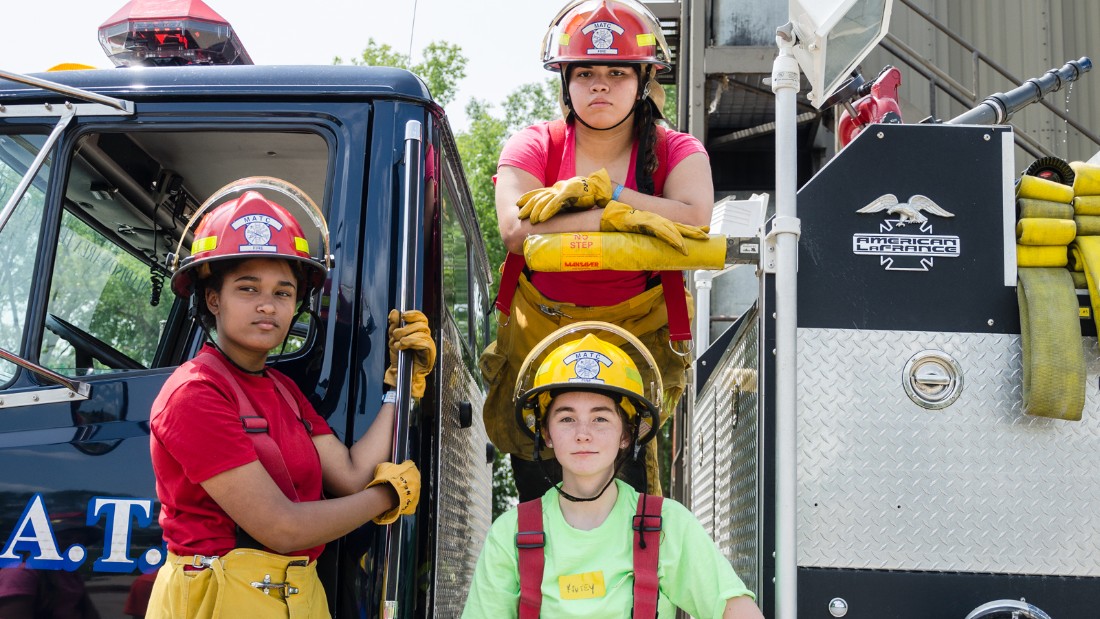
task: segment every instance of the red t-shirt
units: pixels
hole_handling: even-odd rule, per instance
[[[205,491],[200,484],[220,473],[259,460],[252,440],[243,429],[240,409],[233,389],[222,376],[202,365],[188,361],[175,371],[188,377],[159,407],[155,403],[150,419],[152,461],[161,508],[159,520],[169,550],[178,555],[223,555],[236,546],[236,524]],[[249,375],[225,363],[259,414],[267,419],[271,437],[279,447],[300,502],[322,500],[322,475],[319,457],[307,429],[276,389],[271,375],[279,373],[269,368],[264,376]],[[305,422],[309,422],[314,436],[333,433],[326,422],[313,408],[299,388],[290,389]],[[307,555],[314,561],[324,549],[323,545],[288,554]],[[222,355],[211,346],[204,346],[199,355]]]
[[[617,304],[643,292],[646,287],[648,271],[582,271],[580,272],[548,273],[537,272],[532,274],[531,282],[543,295],[553,300],[584,306],[608,306]],[[573,123],[566,123],[565,142],[557,179],[545,179],[550,148],[550,122],[545,122],[530,126],[512,136],[505,145],[498,160],[498,169],[502,166],[512,166],[523,170],[544,181],[548,186],[558,181],[576,176],[575,137]],[[702,143],[690,134],[667,130],[667,162],[655,173],[667,175],[686,157],[697,152],[707,154]],[[636,142],[632,148],[625,187],[636,190],[635,167],[637,148]]]

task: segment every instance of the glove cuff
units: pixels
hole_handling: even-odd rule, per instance
[[[393,493],[397,498],[397,505],[393,508],[375,517],[372,522],[381,525],[387,525],[395,522],[400,515],[401,506],[400,493],[400,489],[388,479],[376,478],[366,485],[365,489],[385,484],[388,485],[393,489]]]
[[[372,522],[379,525],[388,525],[394,523],[400,515],[398,506],[389,511],[374,518]]]

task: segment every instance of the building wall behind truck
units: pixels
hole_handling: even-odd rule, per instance
[[[775,0],[713,0],[711,5],[710,24],[711,39],[708,45],[719,46],[775,46],[775,29],[787,21],[787,10],[786,3]]]
[[[940,22],[1023,82],[1083,56],[1093,56],[1094,61],[1100,61],[1095,28],[1100,22],[1100,4],[1092,0],[978,0],[963,2],[952,0],[906,0]],[[900,0],[895,0],[890,33],[977,95],[978,102],[993,93],[1007,92],[1020,84],[1008,81],[982,62],[976,72],[973,54],[934,27]],[[900,92],[906,122],[916,122],[931,114],[945,121],[969,109],[942,92],[930,99],[929,81],[880,47],[870,54],[863,64],[864,77],[871,80],[884,65],[891,64],[902,68],[903,82]],[[1016,131],[1026,133],[1056,155],[1071,160],[1087,160],[1100,148],[1037,102],[1027,107],[1010,120]],[[1078,81],[1044,98],[1096,134],[1100,126],[1100,74],[1086,74]],[[1017,167],[1022,170],[1030,161],[1030,157],[1017,148]]]

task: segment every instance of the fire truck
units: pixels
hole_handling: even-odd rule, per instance
[[[330,236],[312,235],[310,247],[324,247],[334,266],[311,316],[293,326],[288,346],[272,357],[274,366],[294,379],[340,438],[350,443],[364,432],[377,412],[387,360],[386,317],[390,307],[420,307],[428,316],[441,354],[423,399],[404,407],[394,449],[419,463],[424,491],[417,514],[388,527],[369,525],[329,545],[318,566],[337,616],[438,617],[459,615],[482,538],[490,525],[493,451],[480,417],[483,395],[475,357],[486,344],[490,268],[448,119],[420,79],[405,70],[352,66],[253,66],[231,26],[201,2],[132,2],[102,25],[100,39],[120,69],[62,71],[31,75],[0,74],[0,362],[0,569],[18,568],[36,572],[45,606],[67,591],[105,617],[143,615],[152,576],[166,554],[157,523],[158,508],[149,456],[149,410],[158,390],[176,366],[196,353],[203,338],[184,302],[166,289],[166,254],[191,245],[187,224],[199,205],[217,189],[239,178],[269,175],[293,184],[318,203]],[[294,211],[303,224],[313,215]]]
[[[425,396],[408,414],[395,446],[418,462],[425,478],[419,513],[387,529],[370,525],[328,546],[319,565],[336,616],[445,617],[458,616],[490,516],[492,449],[479,416],[484,397],[475,357],[487,342],[490,270],[447,118],[415,75],[381,67],[254,67],[229,25],[198,2],[190,9],[167,17],[130,5],[103,25],[100,38],[123,69],[0,76],[0,523],[0,570],[18,566],[41,573],[45,588],[77,585],[101,616],[141,615],[142,592],[164,556],[148,449],[148,412],[160,387],[175,367],[198,351],[202,337],[181,301],[164,292],[166,254],[187,243],[186,224],[204,198],[231,180],[260,175],[284,178],[315,198],[327,222],[333,269],[313,316],[295,326],[289,348],[274,357],[275,367],[294,378],[341,438],[354,441],[372,421],[386,364],[385,313],[407,303],[427,312],[442,354]],[[1100,545],[1091,522],[1100,507],[1097,348],[1087,291],[1074,290],[1083,320],[1071,346],[1082,354],[1084,402],[1080,421],[1028,416],[1022,403],[1026,358],[1017,281],[1015,178],[1028,162],[1017,161],[1010,113],[1081,76],[1091,65],[1082,58],[947,122],[900,124],[886,71],[871,89],[844,80],[852,67],[825,65],[840,97],[826,103],[850,106],[843,149],[797,191],[798,217],[783,209],[795,179],[776,180],[777,214],[759,228],[736,230],[735,259],[756,263],[758,300],[719,337],[698,347],[693,381],[675,428],[675,495],[691,508],[753,591],[767,617],[1035,619],[1093,617],[1100,594]],[[824,49],[828,37],[787,30],[787,46]],[[743,211],[763,216],[764,200],[749,200]],[[1025,323],[1043,330],[1043,306]],[[772,74],[781,87],[792,79],[790,68]],[[778,113],[774,132],[794,139]],[[849,28],[864,45],[867,22]],[[736,220],[733,203],[718,211]]]
[[[1032,248],[1020,237],[1035,178],[1053,181],[1045,198],[1068,214],[1059,216],[1080,241],[1092,233],[1069,203],[1086,193],[1067,161],[1032,154],[1039,142],[1009,124],[1014,114],[1058,89],[1068,89],[1092,67],[1088,58],[1076,59],[975,102],[965,100],[940,66],[916,64],[864,82],[858,64],[885,34],[893,3],[919,13],[912,1],[790,0],[789,22],[774,33],[778,54],[769,78],[776,109],[768,124],[732,131],[715,141],[749,148],[761,133],[775,140],[774,215],[761,226],[738,234],[758,237],[762,253],[754,277],[743,278],[756,300],[696,358],[694,398],[677,428],[680,498],[695,512],[754,592],[767,617],[1034,619],[1095,617],[1100,596],[1100,540],[1092,523],[1100,504],[1094,455],[1100,448],[1094,284],[1074,283],[1065,268],[1067,240],[1050,244],[1054,263],[1042,268],[1026,260]],[[898,85],[924,71],[966,106],[961,114],[901,124]],[[837,104],[835,155],[816,171],[809,164],[810,121]],[[743,75],[715,105],[714,123],[751,114],[750,100],[762,90]],[[711,151],[716,181],[760,172],[750,161]],[[767,198],[756,196],[716,207],[714,231],[739,207],[763,221]],[[1051,409],[1039,411],[1033,402],[1041,381],[1065,381],[1051,391]],[[756,16],[750,9],[715,3],[728,13],[741,10],[741,21],[714,17],[735,32]],[[882,43],[900,55],[909,46],[896,37]],[[795,105],[801,72],[812,89]],[[908,22],[910,34],[935,20]],[[678,49],[690,49],[693,41],[681,38]],[[1053,279],[1033,288],[1037,275]]]

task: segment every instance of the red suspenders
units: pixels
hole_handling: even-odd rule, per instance
[[[521,503],[518,508],[518,525],[516,537],[516,543],[518,551],[520,583],[519,619],[538,619],[541,605],[541,586],[544,567],[544,557],[545,535],[542,525],[541,498]]]
[[[252,440],[260,462],[276,484],[288,498],[295,502],[299,500],[288,469],[277,445],[268,432],[268,421],[257,413],[254,406],[227,367],[221,356],[200,354],[191,360],[219,374],[233,389],[239,404],[241,421],[246,432]],[[293,411],[299,421],[302,421],[301,412],[291,392],[275,374],[270,375],[277,390]]]
[[[664,497],[651,495],[640,495],[637,512],[633,519],[634,541],[633,547],[634,577],[634,609],[632,617],[636,619],[649,619],[656,618],[659,586],[658,569],[659,548],[662,524],[661,509]]]
[[[662,524],[661,513],[663,497],[643,494],[639,496],[636,514],[633,519],[634,607],[632,617],[636,619],[656,619],[659,586],[658,565],[661,528]],[[519,619],[538,619],[541,606],[541,590],[545,560],[544,554],[545,538],[542,522],[541,498],[519,504],[516,542],[518,553],[520,586]]]

